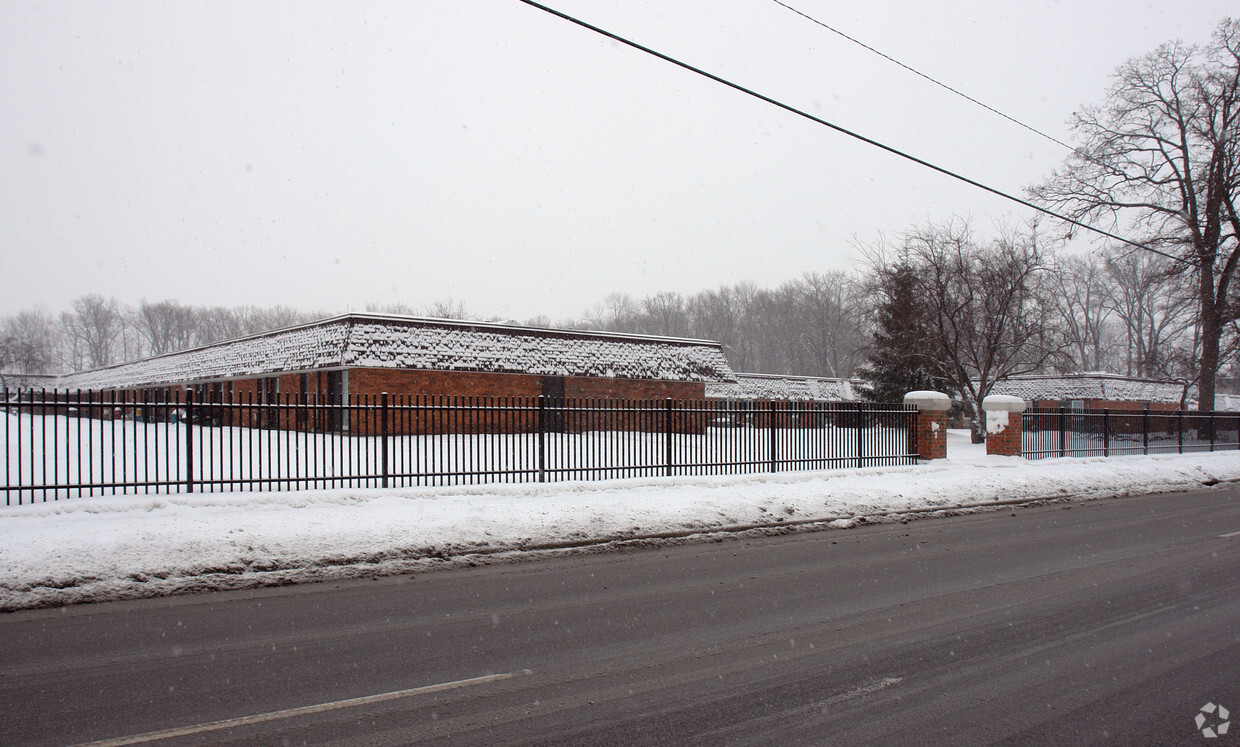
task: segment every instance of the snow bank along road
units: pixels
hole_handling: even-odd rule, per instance
[[[0,743],[223,744],[406,744],[430,739],[463,744],[698,743],[984,744],[1005,741],[1044,744],[1203,744],[1195,719],[1207,702],[1240,709],[1240,544],[1240,489],[1221,486],[1201,492],[1016,508],[937,520],[560,558],[405,576],[0,614]]]
[[[743,527],[817,523],[839,527],[895,512],[930,511],[1005,501],[1096,498],[1183,490],[1240,480],[1240,451],[1172,456],[1044,460],[977,456],[957,433],[952,459],[915,466],[732,477],[651,479],[607,482],[380,490],[334,490],[287,493],[233,493],[76,498],[62,502],[0,508],[0,611],[183,593],[408,573],[438,565],[508,557],[535,549],[596,546],[610,542],[723,531]]]

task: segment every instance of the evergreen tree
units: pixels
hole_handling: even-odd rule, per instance
[[[879,286],[877,290],[881,297],[877,310],[877,323],[868,353],[869,364],[857,372],[864,382],[858,390],[867,400],[882,402],[901,402],[907,392],[921,390],[945,391],[945,379],[936,372],[936,365],[929,351],[928,307],[920,296],[915,268],[906,261],[879,269]]]

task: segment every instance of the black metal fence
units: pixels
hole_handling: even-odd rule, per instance
[[[0,431],[6,505],[102,494],[286,490],[588,480],[649,476],[712,475],[907,464],[918,460],[911,436],[917,410],[900,404],[696,400],[614,400],[532,397],[355,396],[338,405],[284,395],[266,398],[220,396],[197,402],[191,390],[172,390],[140,400],[114,393],[3,390],[4,424]]]
[[[1240,449],[1240,413],[1133,410],[1107,410],[1077,411],[1060,408],[1056,409],[1033,409],[1024,413],[1022,426],[1022,454],[1029,459],[1070,456],[1107,456],[1141,454],[1176,453]]]

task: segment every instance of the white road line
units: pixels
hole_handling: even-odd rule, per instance
[[[872,694],[897,684],[903,681],[904,677],[887,677],[863,685],[843,693],[831,697],[824,701],[815,704],[815,708],[823,706],[834,705],[859,697]]]
[[[533,673],[527,669],[516,672],[483,676],[397,691],[254,715],[114,739],[88,743],[80,747],[111,747],[144,743],[247,725],[375,703],[503,680]]]
[[[1220,539],[1221,538],[1229,538],[1233,537],[1240,536],[1240,531],[1230,533],[1218,535]]]

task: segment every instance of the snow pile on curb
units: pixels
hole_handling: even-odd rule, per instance
[[[409,489],[102,497],[0,509],[0,610],[4,610],[408,572],[437,563],[446,557],[604,543],[609,541],[811,521],[847,528],[861,517],[1007,501],[1064,498],[1085,499],[1186,490],[1240,479],[1240,454],[1231,453],[1030,461],[1004,457],[958,458],[917,466],[734,477],[650,479],[577,483]]]

